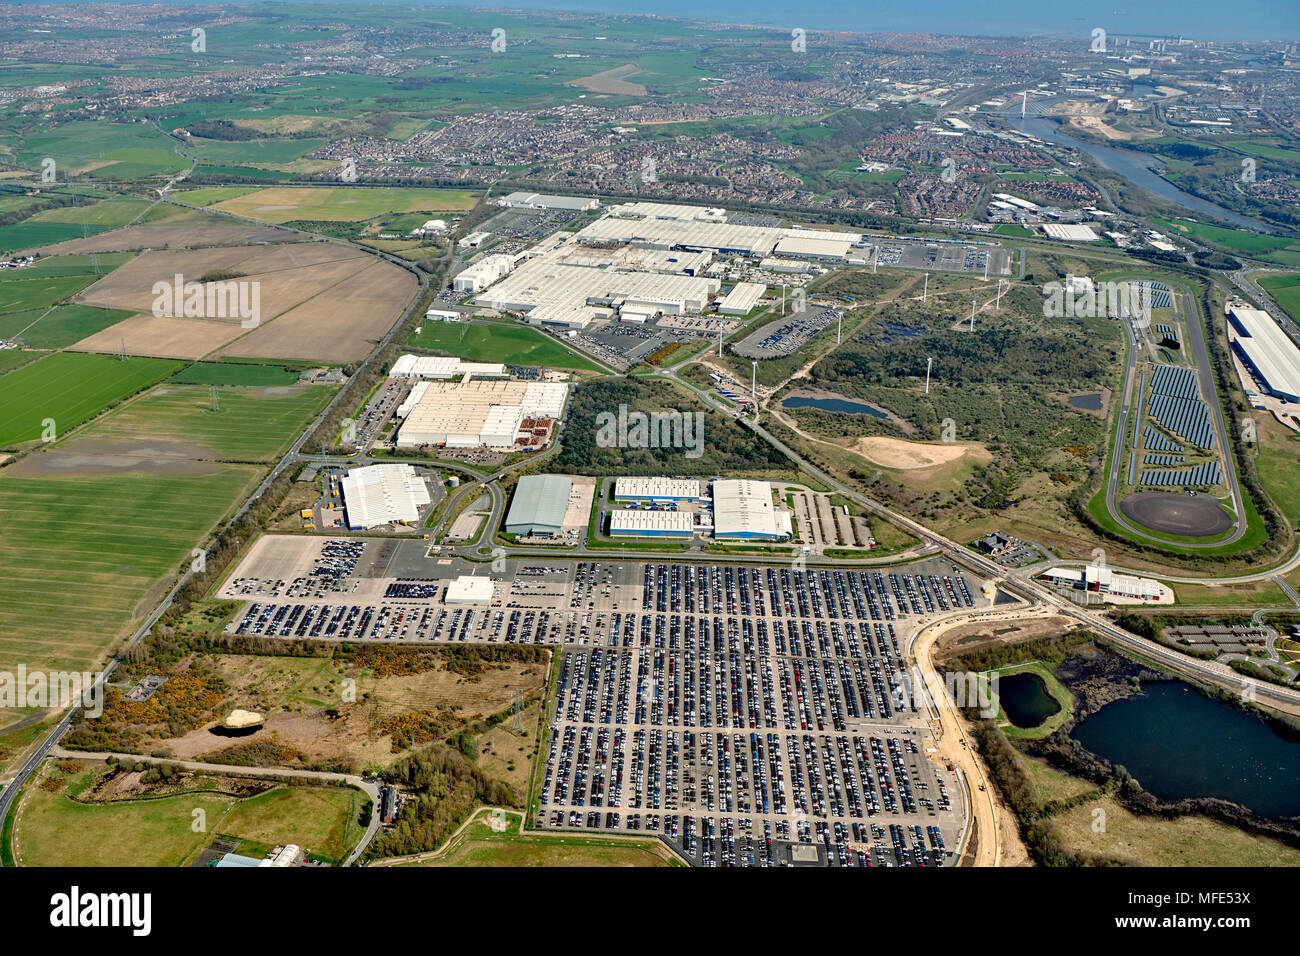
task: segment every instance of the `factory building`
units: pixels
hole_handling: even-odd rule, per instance
[[[448,606],[483,605],[490,604],[494,595],[494,582],[489,576],[462,575],[448,582],[444,603]]]
[[[785,259],[773,257],[769,257],[760,261],[760,268],[766,271],[785,273],[804,273],[809,271],[810,267],[809,263],[804,260]]]
[[[572,486],[572,478],[560,475],[530,475],[519,478],[505,522],[505,531],[510,534],[521,535],[548,535],[559,536],[562,532]]]
[[[829,239],[800,235],[789,236],[778,241],[774,249],[774,256],[793,258],[842,261],[848,257],[854,243],[841,239]]]
[[[495,201],[497,205],[509,208],[587,211],[597,209],[599,204],[596,198],[562,196],[523,192],[513,192]]]
[[[748,314],[757,304],[766,291],[766,285],[760,283],[744,282],[738,282],[717,307],[719,314],[743,316]]]
[[[574,330],[586,328],[600,312],[586,305],[578,306],[556,303],[535,307],[527,313],[526,320],[532,326],[551,326]]]
[[[669,314],[702,311],[721,284],[718,279],[681,275],[626,271],[615,268],[595,268],[568,264],[553,257],[545,256],[528,260],[474,300],[476,304],[503,310],[530,312],[537,307],[551,305],[570,308],[590,306],[611,306],[629,300],[654,306],[656,310]]]
[[[1238,303],[1230,303],[1226,309],[1232,333],[1232,347],[1265,392],[1284,401],[1300,403],[1300,352],[1295,343],[1277,324],[1267,312]]]
[[[628,202],[610,207],[610,215],[619,218],[648,219],[659,219],[686,222],[704,221],[709,222],[725,222],[726,212],[723,208],[648,202]]]
[[[770,483],[743,479],[719,479],[712,482],[714,525],[714,538],[729,538],[771,540],[787,540],[793,536],[790,512],[774,507]]]
[[[487,255],[456,275],[453,280],[453,291],[468,293],[479,293],[505,276],[510,274],[514,267],[514,261],[512,257],[500,254]]]
[[[561,418],[569,387],[564,383],[487,380],[472,380],[465,382],[423,381],[397,412],[405,414],[396,442],[398,448],[410,448],[425,445],[459,448],[482,447],[511,450],[522,438],[524,445],[533,445],[534,433],[521,434],[526,420],[556,419]]]
[[[348,529],[361,530],[394,523],[415,524],[419,518],[419,509],[432,501],[423,478],[409,464],[383,464],[350,469],[342,481],[341,486]]]
[[[618,510],[609,513],[609,534],[614,537],[636,536],[641,537],[672,537],[685,538],[693,535],[692,518],[691,513],[669,511]]]
[[[699,501],[701,494],[701,483],[695,479],[677,479],[665,477],[620,477],[615,482],[614,499],[621,501],[663,501],[688,502]]]
[[[389,377],[410,377],[424,379],[443,379],[460,378],[466,375],[478,378],[499,378],[507,375],[506,366],[501,363],[490,363],[468,362],[456,357],[430,356],[418,356],[410,354],[404,354],[395,361],[389,373]]]

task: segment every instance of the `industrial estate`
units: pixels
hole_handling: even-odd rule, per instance
[[[185,8],[80,4],[15,7],[0,91],[0,662],[0,865],[221,868],[460,866],[934,867],[1212,866],[1300,866],[1300,859],[1300,190],[1300,50],[1294,37],[1254,42],[1146,33],[1014,38],[773,30],[639,16],[232,4]]]

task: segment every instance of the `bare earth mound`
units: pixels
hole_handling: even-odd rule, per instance
[[[1234,521],[1215,498],[1205,495],[1194,496],[1165,492],[1151,492],[1131,495],[1120,503],[1121,510],[1126,516],[1145,527],[1156,531],[1192,537],[1208,536],[1226,532],[1234,526]]]
[[[852,448],[880,466],[896,469],[916,469],[951,463],[963,457],[971,450],[970,446],[955,443],[935,444],[913,442],[884,436],[868,436],[859,439]]]

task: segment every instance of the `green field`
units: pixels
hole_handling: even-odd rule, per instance
[[[258,848],[292,843],[329,860],[340,862],[362,834],[355,820],[365,797],[353,789],[326,787],[282,787],[244,799],[212,791],[103,803],[81,803],[74,800],[98,775],[99,769],[83,770],[71,776],[49,766],[44,773],[52,789],[36,785],[27,788],[15,821],[13,837],[19,863],[28,866],[179,866],[187,864],[218,835],[253,844]],[[206,827],[197,832],[193,826],[195,808],[204,810]]]
[[[1279,275],[1277,276],[1263,276],[1258,279],[1259,283],[1295,321],[1300,322],[1300,275]]]
[[[569,350],[556,340],[525,326],[500,323],[484,324],[425,322],[419,334],[411,334],[408,345],[457,356],[468,361],[480,361],[592,371],[601,371],[597,365]]]
[[[0,376],[12,369],[41,357],[39,353],[27,350],[17,349],[0,350]]]
[[[158,381],[182,367],[182,363],[164,359],[134,358],[122,363],[117,357],[63,352],[53,354],[0,377],[0,448],[41,438],[45,421],[52,418],[57,434],[63,434],[100,412],[104,408]]]
[[[96,280],[95,276],[86,274],[65,276],[43,275],[21,278],[23,271],[0,278],[0,314],[36,309],[46,309],[77,294]]]
[[[133,221],[152,204],[147,200],[125,197],[116,197],[87,206],[60,207],[40,213],[32,217],[31,222],[49,222],[68,223],[80,226],[84,224],[106,227],[117,227],[125,225]]]
[[[369,219],[382,214],[421,211],[467,210],[474,205],[475,198],[470,192],[409,187],[266,187],[247,194],[216,202],[213,208],[273,223],[283,223],[297,220],[320,221],[356,221]]]
[[[69,173],[86,173],[92,176],[123,180],[155,176],[179,171],[187,165],[175,152],[175,142],[152,126],[138,123],[117,123],[106,120],[88,120],[63,124],[55,129],[36,133],[25,141],[18,153],[19,164],[30,169],[39,169],[44,158],[55,158],[59,182]]]
[[[45,276],[102,275],[109,272],[128,261],[134,256],[135,252],[111,252],[107,253],[66,255],[42,257],[16,274],[14,278],[30,278]]]
[[[124,450],[133,446],[149,447],[150,442],[177,443],[177,447],[153,449],[153,454],[228,461],[267,462],[281,454],[303,428],[326,403],[334,390],[320,386],[222,387],[217,388],[218,409],[213,411],[210,388],[202,385],[164,385],[127,404],[88,426],[64,445],[57,446],[60,451],[75,452],[83,441],[98,442],[108,439]]]
[[[113,475],[76,457],[46,454],[0,471],[0,578],[6,583],[0,594],[0,669],[11,669],[19,663],[81,670],[93,664],[143,605],[158,581],[191,561],[191,550],[253,485],[264,469],[258,466],[183,462],[172,466],[143,460],[131,466],[110,462]]]
[[[241,386],[264,386],[291,385],[299,379],[298,370],[279,366],[218,362],[197,362],[166,380],[171,383],[186,384]]]
[[[255,191],[257,187],[249,186],[230,187],[207,187],[185,190],[175,193],[173,198],[180,202],[196,206],[204,206],[246,195]]]
[[[73,345],[83,339],[130,317],[134,312],[75,304],[57,306],[40,316],[39,320],[27,326],[21,333],[29,347],[43,349],[60,349]]]
[[[288,163],[318,149],[328,142],[323,138],[285,139],[268,138],[242,141],[227,141],[194,137],[189,142],[186,148],[202,163],[247,165]]]
[[[486,815],[480,814],[436,859],[420,865],[468,867],[657,867],[679,865],[656,840],[620,840],[597,836],[557,835],[518,832],[518,815],[506,815],[508,830],[500,833],[491,829]]]
[[[29,221],[0,227],[0,252],[17,252],[98,233],[106,231],[107,227],[55,222]]]
[[[1300,240],[1281,236],[1272,236],[1208,224],[1189,219],[1165,219],[1156,217],[1151,220],[1172,235],[1188,235],[1203,242],[1215,245],[1234,253],[1292,264],[1295,256],[1300,255]]]

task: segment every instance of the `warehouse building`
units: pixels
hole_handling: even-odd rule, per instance
[[[766,291],[766,285],[760,283],[744,282],[738,282],[719,305],[718,310],[719,314],[743,316],[748,314],[757,304]]]
[[[468,293],[479,293],[505,276],[510,274],[514,267],[514,260],[510,256],[499,254],[487,256],[471,265],[455,276],[453,280],[453,291]]]
[[[389,373],[389,377],[411,377],[423,379],[443,379],[460,378],[466,375],[481,378],[499,378],[507,375],[506,366],[500,363],[467,362],[457,357],[431,356],[419,356],[406,354],[399,357],[394,363]]]
[[[509,208],[585,211],[597,209],[599,204],[596,198],[562,196],[523,192],[513,192],[495,201],[497,205]]]
[[[691,513],[670,511],[617,510],[609,513],[609,534],[614,537],[668,537],[687,538],[693,534],[692,517]]]
[[[827,239],[802,235],[789,236],[778,241],[774,250],[774,256],[804,259],[813,259],[842,261],[849,255],[853,243],[842,239]]]
[[[1042,573],[1041,579],[1050,583],[1088,591],[1101,595],[1144,601],[1161,601],[1167,591],[1158,581],[1116,573],[1110,568],[1097,565],[1089,565],[1083,569],[1054,567]]]
[[[787,540],[793,536],[790,512],[774,507],[771,485],[767,482],[739,479],[719,479],[712,482],[714,525],[714,538],[730,538],[768,540]]]
[[[685,502],[699,501],[701,494],[701,485],[697,479],[677,479],[665,477],[619,477],[615,484],[614,499],[622,501],[665,501]]]
[[[489,576],[462,575],[448,582],[444,603],[449,606],[482,605],[490,604],[494,595],[494,582]]]
[[[1295,343],[1277,324],[1267,312],[1237,303],[1230,303],[1226,309],[1232,333],[1232,347],[1265,392],[1284,401],[1300,403],[1300,352]]]
[[[562,533],[572,487],[572,478],[560,475],[530,475],[519,478],[506,519],[505,532],[516,535],[548,535],[557,536]]]
[[[408,464],[384,464],[350,469],[341,483],[348,529],[361,530],[394,523],[413,524],[418,522],[420,508],[431,503],[430,494],[423,478]]]

